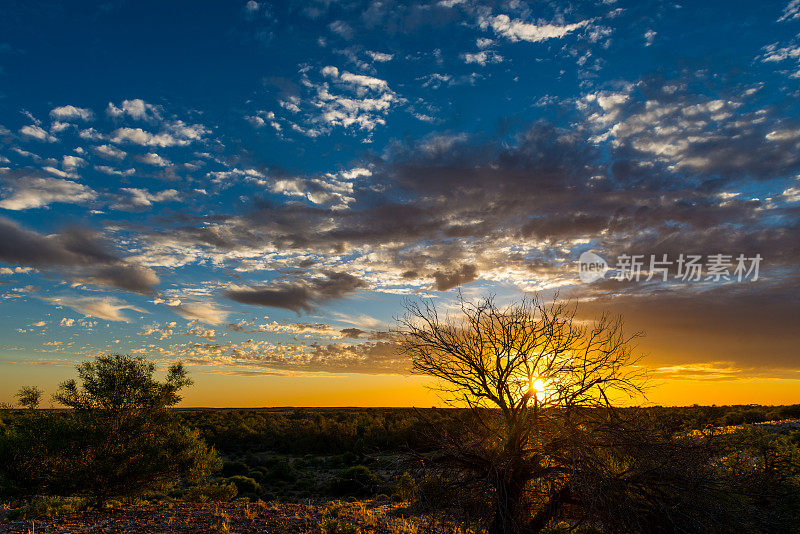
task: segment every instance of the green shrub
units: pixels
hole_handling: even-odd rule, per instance
[[[265,474],[263,469],[254,469],[250,471],[245,475],[255,480],[260,483],[264,482]]]
[[[265,478],[269,480],[286,481],[293,481],[296,477],[296,472],[286,457],[269,458],[265,464],[266,471]]]
[[[789,406],[785,406],[780,408],[779,413],[782,418],[800,418],[800,405],[791,405]]]
[[[227,481],[234,484],[240,494],[250,493],[251,494],[258,494],[261,488],[259,483],[252,478],[240,475],[236,475],[228,478]]]
[[[225,461],[222,466],[222,472],[223,476],[228,477],[239,475],[244,476],[248,474],[250,468],[246,464],[242,462],[236,461]]]
[[[368,495],[374,493],[378,488],[381,481],[379,477],[370,471],[370,469],[362,465],[357,465],[340,471],[332,482],[330,486],[332,493],[339,495]]]
[[[416,482],[411,474],[405,471],[398,479],[394,486],[395,494],[398,496],[399,500],[406,501],[411,501],[416,498],[417,490]]]
[[[351,451],[347,451],[341,456],[341,460],[344,465],[353,465],[357,463],[359,458],[356,454]]]
[[[229,482],[230,483],[211,484],[200,486],[194,486],[187,489],[184,494],[184,499],[188,501],[198,502],[217,501],[222,501],[226,502],[231,500],[238,495],[238,489],[235,483]]]
[[[71,495],[91,497],[93,506],[101,507],[112,498],[130,498],[140,496],[150,491],[161,491],[178,483],[201,482],[220,466],[215,451],[207,447],[197,431],[184,426],[171,407],[181,401],[180,391],[192,383],[180,363],[169,368],[165,381],[155,380],[155,365],[140,357],[107,355],[77,366],[78,378],[62,382],[54,399],[71,410],[64,413],[30,410],[0,432],[0,486],[7,486],[16,495]]]
[[[742,414],[745,423],[749,423],[750,424],[763,422],[767,420],[767,417],[763,410],[754,408],[743,411]]]
[[[730,426],[737,426],[743,424],[750,424],[763,422],[767,420],[767,417],[763,410],[755,408],[738,411],[733,411],[726,414],[723,419],[724,423]]]
[[[77,512],[86,508],[87,500],[83,498],[77,497],[47,496],[38,496],[33,498],[25,505],[11,512],[8,516],[9,519],[16,520],[24,520],[48,517],[54,517]]]

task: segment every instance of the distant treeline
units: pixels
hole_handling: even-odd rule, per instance
[[[236,456],[252,452],[270,452],[294,455],[316,454],[331,455],[353,452],[358,453],[391,453],[409,450],[421,451],[429,447],[423,427],[430,424],[442,424],[449,419],[442,415],[447,410],[399,408],[299,408],[295,409],[180,409],[179,413],[185,424],[198,430],[203,438],[225,456]],[[650,411],[663,426],[677,432],[702,429],[711,426],[726,426],[796,418],[800,418],[800,405],[777,406],[739,405],[732,406],[649,407],[643,410]]]
[[[390,453],[425,450],[429,448],[423,427],[439,421],[443,424],[448,419],[443,415],[448,409],[378,408],[302,408],[280,409],[197,409],[185,408],[174,410],[186,426],[197,429],[204,440],[222,454],[229,457],[258,452],[269,452],[293,455],[334,455],[352,452],[359,454]],[[665,427],[677,432],[714,427],[800,418],[800,405],[775,406],[736,405],[728,406],[650,407],[642,409],[651,413]],[[22,410],[1,410],[0,415],[0,428],[22,414]]]
[[[426,447],[417,412],[412,409],[383,408],[361,409],[309,409],[301,408],[290,411],[236,410],[180,410],[180,416],[186,425],[197,429],[206,441],[226,457],[251,452],[270,452],[294,455],[316,454],[321,455],[335,455],[349,452],[358,454],[382,452],[399,452],[410,449],[418,450]]]

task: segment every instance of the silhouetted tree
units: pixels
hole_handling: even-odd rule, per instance
[[[22,386],[16,395],[16,396],[20,405],[26,408],[33,409],[38,408],[43,393],[41,389],[35,386]]]
[[[573,523],[600,526],[608,532],[646,532],[701,531],[718,521],[718,503],[708,504],[720,494],[710,471],[713,449],[703,440],[678,439],[671,430],[659,431],[658,421],[648,420],[646,412],[616,409],[615,404],[641,396],[645,378],[636,363],[635,342],[640,334],[625,334],[621,318],[605,315],[594,321],[578,320],[575,306],[558,300],[548,305],[530,297],[502,309],[489,297],[473,303],[461,298],[459,314],[443,316],[429,302],[410,302],[401,324],[402,347],[412,357],[414,371],[435,377],[447,400],[466,409],[449,411],[458,424],[435,425],[440,452],[432,458],[435,464],[459,477],[464,486],[488,487],[492,510],[488,525],[491,534],[538,533],[559,517],[569,517]]]

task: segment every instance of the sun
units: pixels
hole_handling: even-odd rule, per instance
[[[546,384],[544,380],[540,379],[535,379],[530,381],[530,389],[535,393],[540,394],[545,392],[546,388]]]

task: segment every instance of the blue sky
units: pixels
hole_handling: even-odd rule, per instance
[[[19,381],[102,352],[133,352],[164,362],[184,359],[203,373],[250,379],[279,377],[405,375],[408,369],[387,333],[407,297],[427,297],[449,306],[458,287],[470,298],[490,291],[507,300],[524,291],[582,299],[587,316],[605,309],[625,314],[633,328],[647,330],[647,364],[663,379],[725,382],[798,379],[798,274],[800,2],[459,2],[375,2],[47,2],[3,3],[0,25],[0,316],[0,360],[9,392]],[[621,254],[762,255],[760,280],[687,283],[604,281],[582,285],[575,270],[579,253],[592,249],[611,261]]]

